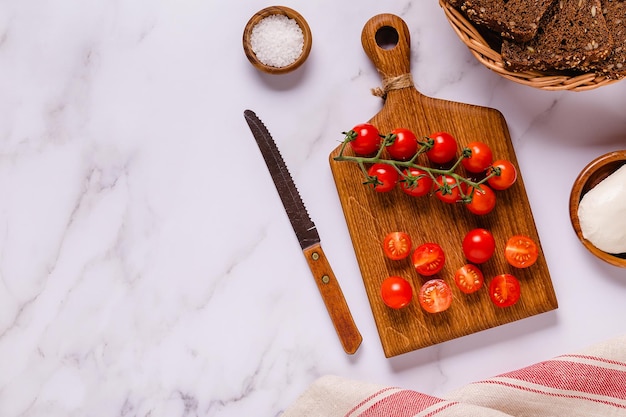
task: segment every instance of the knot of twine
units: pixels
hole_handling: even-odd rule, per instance
[[[373,88],[371,91],[373,95],[380,97],[384,99],[389,91],[413,87],[414,85],[411,73],[407,73],[402,75],[394,77],[384,78],[382,81],[382,87]]]

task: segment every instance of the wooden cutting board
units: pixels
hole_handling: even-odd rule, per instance
[[[546,262],[542,251],[536,264],[526,269],[517,269],[508,265],[503,256],[505,242],[514,234],[526,234],[541,246],[520,171],[516,183],[508,190],[497,192],[498,199],[495,210],[484,216],[473,215],[461,204],[445,204],[433,197],[413,198],[396,189],[389,193],[377,193],[362,184],[363,176],[357,165],[351,162],[338,162],[333,159],[340,152],[338,146],[330,155],[331,169],[385,355],[391,357],[558,308],[557,301]],[[491,146],[495,159],[508,159],[518,166],[505,119],[501,113],[495,109],[431,98],[423,95],[411,86],[388,91],[381,110],[370,121],[384,134],[398,127],[410,128],[420,138],[437,131],[448,131],[458,140],[460,149],[472,141],[483,141]],[[452,286],[454,301],[446,312],[430,314],[422,310],[415,297],[411,305],[398,311],[384,306],[379,294],[381,282],[390,275],[400,275],[411,281],[415,295],[426,279],[416,273],[409,259],[402,261],[386,260],[381,247],[382,238],[390,231],[406,231],[412,236],[414,246],[429,241],[439,243],[447,255],[445,267],[436,277],[446,280]],[[362,45],[384,81],[410,73],[410,34],[404,21],[394,14],[376,15],[365,24],[362,34]],[[466,263],[461,244],[464,234],[477,226],[491,230],[496,240],[496,254],[481,267],[485,277],[485,286],[476,293],[466,296],[456,288],[453,281],[454,271]],[[493,276],[509,272],[519,278],[522,295],[517,304],[507,308],[498,308],[490,300],[487,289]]]

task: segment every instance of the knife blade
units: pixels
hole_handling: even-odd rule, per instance
[[[362,337],[355,323],[340,286],[321,246],[320,236],[314,223],[311,219],[285,163],[271,135],[266,127],[252,110],[244,110],[244,116],[259,147],[300,245],[314,278],[344,350],[348,355],[356,352],[362,341]]]

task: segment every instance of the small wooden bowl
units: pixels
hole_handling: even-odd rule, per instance
[[[312,44],[312,37],[310,28],[306,20],[296,11],[288,7],[282,6],[270,6],[259,11],[251,17],[245,27],[243,35],[243,48],[248,59],[253,66],[262,71],[271,74],[282,74],[290,72],[301,66],[307,58],[310,52]],[[273,15],[283,15],[295,20],[303,32],[304,40],[303,50],[300,56],[292,63],[286,66],[280,67],[269,66],[261,62],[256,56],[252,49],[250,40],[253,28],[263,19]]]
[[[615,266],[626,268],[626,253],[618,254],[610,254],[599,249],[582,236],[578,215],[578,209],[580,201],[585,194],[604,179],[621,167],[626,164],[626,150],[621,150],[608,153],[597,158],[590,162],[581,172],[575,181],[570,196],[570,216],[573,227],[579,239],[588,250],[597,257]]]

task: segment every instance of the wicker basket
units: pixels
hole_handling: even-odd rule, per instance
[[[466,45],[470,51],[483,65],[502,76],[515,82],[544,90],[559,91],[567,90],[572,91],[583,91],[590,90],[619,81],[619,79],[608,79],[605,75],[594,73],[587,73],[576,75],[567,75],[555,73],[550,74],[538,71],[529,71],[515,72],[509,71],[505,68],[501,54],[492,48],[471,22],[466,19],[464,15],[452,6],[445,0],[438,0],[453,28],[459,37]]]

